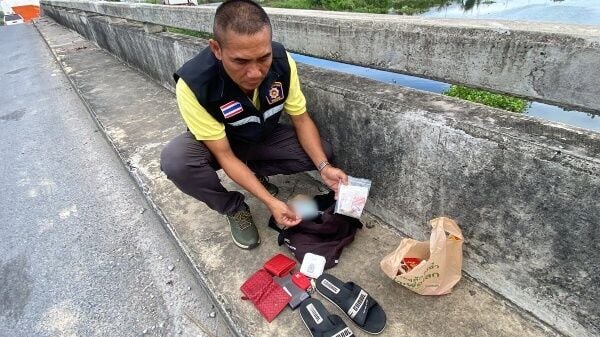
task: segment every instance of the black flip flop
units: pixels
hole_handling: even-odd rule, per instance
[[[303,301],[299,309],[301,317],[305,325],[313,337],[356,337],[339,316],[330,314],[326,309],[321,302],[313,298],[310,298]]]
[[[384,329],[387,321],[385,313],[380,305],[365,291],[359,286],[352,282],[344,283],[332,275],[324,273],[317,279],[316,286],[316,290],[324,297],[340,308],[357,326],[366,332],[372,334],[380,334]]]

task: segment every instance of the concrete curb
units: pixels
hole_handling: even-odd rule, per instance
[[[231,332],[236,336],[240,337],[244,337],[239,331],[229,315],[219,303],[217,298],[217,294],[208,287],[205,276],[193,262],[189,250],[179,237],[171,223],[167,219],[164,214],[147,192],[143,180],[122,155],[112,138],[108,135],[104,126],[99,119],[96,113],[90,104],[82,94],[80,89],[69,75],[60,59],[53,48],[51,47],[39,28],[37,22],[32,22],[40,36],[58,64],[62,72],[86,108],[92,119],[97,126],[101,133],[120,160],[132,179],[138,187],[147,202],[158,217],[165,230],[169,234],[169,238],[173,241],[190,268],[196,272],[194,274],[203,288],[209,295],[222,316]],[[132,71],[136,71],[132,67]]]

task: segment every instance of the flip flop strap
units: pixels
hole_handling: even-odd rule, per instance
[[[352,304],[349,308],[347,312],[348,316],[356,323],[361,326],[364,325],[366,319],[369,311],[376,303],[370,296],[367,292],[360,288],[360,291]]]

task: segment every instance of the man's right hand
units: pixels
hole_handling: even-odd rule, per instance
[[[269,209],[277,224],[289,227],[297,225],[301,220],[288,205],[278,199],[273,197],[263,186],[248,167],[236,157],[231,148],[227,138],[211,141],[203,141],[209,150],[217,160],[225,172],[230,178],[265,204]]]
[[[290,227],[295,226],[301,222],[301,218],[299,218],[291,208],[285,203],[277,199],[275,199],[267,205],[276,223],[283,226]]]

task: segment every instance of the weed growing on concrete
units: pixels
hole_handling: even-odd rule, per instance
[[[191,36],[204,39],[210,39],[215,37],[212,33],[209,33],[197,31],[186,29],[171,27],[167,27],[167,31],[170,32],[185,35]]]
[[[523,112],[529,107],[530,103],[526,100],[520,98],[502,94],[494,93],[488,91],[455,85],[453,85],[443,94],[450,96],[459,98],[493,107],[519,113]]]

